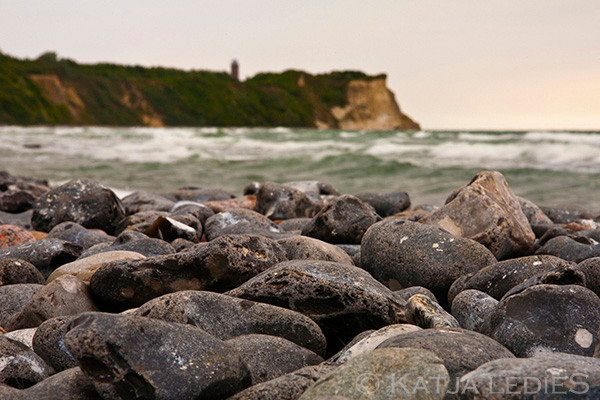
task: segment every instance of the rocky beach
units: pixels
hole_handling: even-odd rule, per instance
[[[504,176],[496,171],[482,171],[449,194],[444,205],[413,205],[407,192],[365,192],[347,195],[324,181],[250,182],[236,194],[220,188],[185,187],[163,192],[137,191],[120,198],[109,188],[92,179],[75,179],[53,187],[43,180],[0,172],[0,345],[0,399],[223,399],[250,400],[303,399],[597,399],[600,394],[600,253],[599,214],[576,206],[543,207],[514,194]]]

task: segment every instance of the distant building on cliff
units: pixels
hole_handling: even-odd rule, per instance
[[[237,60],[234,59],[231,64],[231,71],[230,73],[231,77],[235,79],[235,80],[239,80],[239,65],[237,61]]]

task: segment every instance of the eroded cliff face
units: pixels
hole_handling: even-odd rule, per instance
[[[343,107],[334,107],[329,111],[336,122],[336,126],[316,120],[317,127],[328,128],[378,130],[420,130],[420,125],[402,113],[393,93],[387,87],[385,77],[372,80],[354,80],[349,83],[347,89],[347,105]]]

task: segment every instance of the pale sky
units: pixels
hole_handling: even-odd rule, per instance
[[[0,0],[0,51],[22,58],[34,58],[46,51],[56,51],[59,56],[87,63],[103,62],[211,70],[228,70],[232,58],[238,59],[242,78],[264,71],[277,72],[292,68],[314,73],[351,69],[372,73],[388,73],[388,84],[404,111],[428,129],[579,129],[600,130],[600,0],[399,0],[119,0]]]

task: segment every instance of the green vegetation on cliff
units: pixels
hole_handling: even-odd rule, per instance
[[[267,73],[259,74],[243,82],[237,81],[224,72],[188,71],[165,68],[149,68],[108,64],[85,65],[66,59],[59,59],[55,53],[47,53],[34,60],[20,60],[0,53],[0,124],[50,124],[182,126],[277,126],[314,127],[317,120],[331,127],[338,127],[337,122],[330,112],[334,106],[342,107],[347,104],[347,88],[350,81],[357,80],[369,81],[384,78],[386,75],[370,76],[357,71],[336,72],[319,75],[311,75],[301,71],[291,70],[280,73]]]

